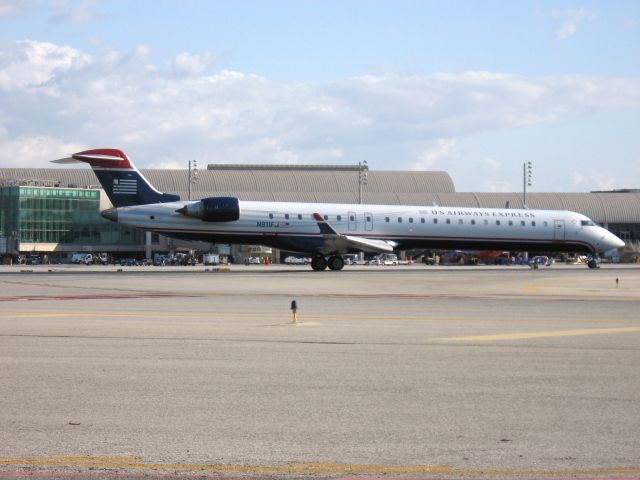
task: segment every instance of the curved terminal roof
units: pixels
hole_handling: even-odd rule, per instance
[[[209,167],[213,169],[199,171],[197,183],[192,186],[192,198],[197,199],[212,196],[232,195],[244,200],[334,203],[358,203],[358,169],[302,168],[267,168],[263,166],[234,166],[230,168]],[[523,208],[522,193],[488,193],[456,192],[451,177],[445,172],[405,171],[374,171],[368,170],[368,184],[363,187],[363,203],[380,204],[430,205],[498,208]],[[580,193],[527,193],[527,204],[529,208],[567,210],[579,212],[599,223],[640,223],[640,190],[631,191]],[[71,187],[99,187],[99,183],[92,170],[86,166],[78,168],[0,168],[0,185],[15,183],[26,185]],[[180,194],[183,199],[187,199],[187,170],[141,170],[142,174],[160,191]]]

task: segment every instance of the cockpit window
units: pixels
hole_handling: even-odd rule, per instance
[[[582,220],[581,222],[581,226],[596,226],[595,223],[589,220]]]

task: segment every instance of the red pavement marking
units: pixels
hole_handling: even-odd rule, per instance
[[[119,299],[151,298],[164,297],[174,297],[178,296],[183,297],[194,297],[194,295],[181,295],[161,293],[134,293],[132,294],[101,294],[79,295],[68,295],[46,296],[24,296],[0,297],[0,302],[23,301],[59,300],[86,300]]]

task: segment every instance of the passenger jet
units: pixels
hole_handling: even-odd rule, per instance
[[[598,253],[625,246],[623,241],[585,216],[571,211],[392,205],[335,204],[247,201],[232,197],[211,197],[193,201],[180,200],[178,195],[159,192],[150,184],[120,149],[95,149],[76,153],[72,157],[53,161],[57,163],[84,162],[90,164],[114,207],[101,212],[103,217],[118,223],[181,239],[234,244],[258,244],[311,255],[313,270],[341,270],[344,265],[342,254],[364,252],[388,252],[412,249],[459,249],[543,252],[578,252],[590,254],[588,267],[598,267]]]

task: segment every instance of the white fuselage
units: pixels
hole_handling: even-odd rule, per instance
[[[318,246],[323,237],[313,213],[319,213],[338,234],[387,241],[398,249],[423,248],[456,248],[534,251],[578,251],[597,253],[624,246],[623,242],[607,230],[596,225],[583,215],[568,211],[517,209],[500,209],[428,206],[327,204],[239,201],[240,215],[239,220],[227,222],[207,222],[175,211],[194,202],[177,202],[121,207],[117,209],[117,222],[177,237],[223,243],[263,244],[294,251],[313,253],[321,251]]]

